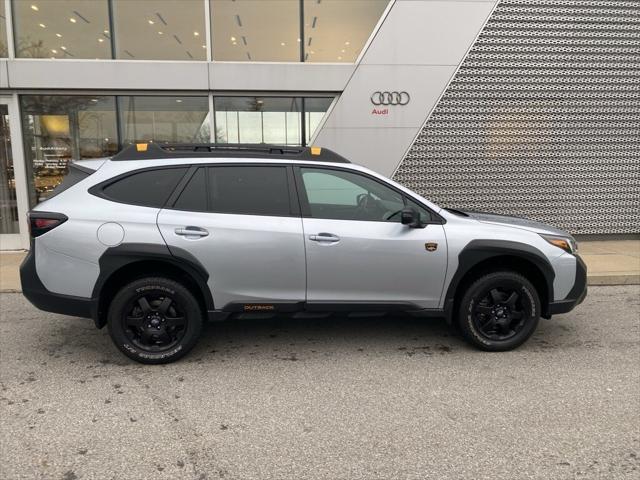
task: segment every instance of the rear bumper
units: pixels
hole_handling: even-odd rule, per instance
[[[558,301],[550,302],[548,309],[549,315],[560,314],[569,312],[583,301],[587,293],[587,267],[583,260],[576,254],[576,271],[575,282],[573,287],[565,299]]]
[[[88,318],[93,318],[93,315],[95,303],[92,299],[60,294],[50,292],[42,283],[37,274],[35,262],[35,250],[32,242],[30,251],[23,261],[20,268],[20,276],[23,295],[36,307],[41,310],[49,312],[72,316]]]

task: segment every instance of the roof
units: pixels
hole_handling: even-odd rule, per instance
[[[112,157],[113,161],[180,158],[215,158],[219,157],[230,158],[281,159],[300,160],[341,163],[350,163],[347,159],[336,153],[323,147],[282,146],[265,144],[161,144],[149,142],[151,143],[138,143],[125,148]]]

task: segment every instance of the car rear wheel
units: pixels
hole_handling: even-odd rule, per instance
[[[538,293],[531,283],[523,276],[514,272],[503,271],[487,274],[477,279],[470,285],[461,300],[458,311],[458,324],[463,335],[467,341],[481,349],[489,351],[504,351],[514,349],[526,341],[534,332],[539,322],[541,306]]]
[[[154,364],[169,363],[180,358],[190,351],[196,343],[201,333],[203,318],[202,310],[196,298],[181,284],[171,279],[160,277],[150,277],[136,280],[123,287],[112,300],[108,315],[108,329],[111,337],[116,345],[125,355],[141,363]]]

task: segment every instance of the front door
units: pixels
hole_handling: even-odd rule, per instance
[[[302,185],[303,224],[307,257],[307,300],[310,305],[317,303],[388,304],[410,304],[418,308],[437,308],[440,302],[447,261],[446,241],[442,224],[431,223],[422,228],[412,228],[400,223],[400,211],[408,205],[421,212],[422,220],[432,221],[436,216],[394,189],[367,175],[335,168],[300,167],[297,172],[298,183]]]
[[[293,179],[291,167],[280,166],[244,165],[199,166],[171,207],[162,209],[158,217],[158,225],[168,246],[184,249],[196,257],[209,273],[209,284],[216,309],[252,311],[285,309],[291,304],[305,301],[305,258],[301,219],[297,202],[292,194]]]

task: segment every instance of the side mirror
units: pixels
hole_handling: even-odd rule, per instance
[[[420,217],[420,213],[412,208],[410,207],[406,207],[400,212],[401,218],[401,222],[403,225],[407,225],[411,228],[422,228],[422,223]]]

